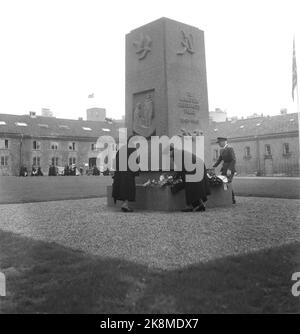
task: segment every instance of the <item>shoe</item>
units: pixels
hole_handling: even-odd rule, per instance
[[[133,212],[133,209],[132,209],[128,207],[129,208],[125,207],[121,207],[121,210],[124,212]]]
[[[196,212],[202,212],[206,210],[206,207],[204,205],[200,205],[194,208],[195,213]]]
[[[194,209],[191,207],[187,207],[183,209],[182,208],[181,212],[193,212]]]

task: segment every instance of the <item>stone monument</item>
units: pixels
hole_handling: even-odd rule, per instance
[[[210,139],[208,133],[209,115],[206,70],[204,36],[204,32],[194,27],[166,18],[162,18],[138,28],[126,35],[126,106],[125,123],[129,134],[135,134],[143,136],[148,139],[153,135],[161,136],[165,135],[170,138],[174,135],[178,135],[182,129],[189,131],[200,130],[204,135],[204,162],[210,165]],[[137,201],[132,207],[143,209],[172,211],[177,210],[185,206],[184,190],[173,196],[170,191],[170,186],[159,189],[142,187],[137,180]],[[213,190],[214,194],[213,198],[209,201],[208,206],[230,205],[231,201],[230,185],[227,197],[222,195],[222,190],[218,191]],[[107,192],[109,206],[114,205],[111,196],[111,186]],[[146,179],[150,175],[146,173]]]
[[[207,131],[209,119],[206,72],[204,38],[204,32],[194,27],[166,18],[162,18],[131,31],[126,37],[126,111],[125,122],[129,133],[139,134],[148,138],[152,135],[166,135],[170,137],[180,133],[180,129],[185,129],[189,131],[202,130],[204,134],[206,145],[205,159],[209,159],[209,140]]]

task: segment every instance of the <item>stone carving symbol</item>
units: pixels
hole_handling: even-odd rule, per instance
[[[181,46],[182,44],[183,48],[182,50],[177,52],[178,55],[182,55],[188,52],[191,54],[195,53],[194,48],[193,37],[190,33],[188,37],[184,32],[185,31],[181,31],[182,37]]]
[[[133,126],[134,132],[140,135],[147,137],[151,136],[155,130],[154,120],[155,116],[153,99],[153,95],[149,93],[148,93],[141,99],[135,103],[133,115]]]
[[[151,126],[152,120],[154,117],[153,103],[151,94],[147,95],[143,103],[140,102],[136,103],[135,109],[134,112],[134,116],[135,124],[143,128],[148,128]]]
[[[151,38],[147,35],[145,35],[142,33],[139,41],[135,41],[133,44],[136,48],[136,54],[138,55],[138,59],[140,60],[144,59],[151,50],[152,42]]]

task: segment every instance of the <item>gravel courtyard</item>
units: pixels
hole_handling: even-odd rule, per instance
[[[299,215],[299,208],[300,200],[238,197],[238,205],[231,208],[220,208],[208,210],[204,213],[189,213],[135,212],[131,214],[125,214],[113,209],[108,209],[104,198],[18,204],[10,204],[0,205],[0,229],[15,232],[31,238],[46,241],[53,241],[59,244],[104,257],[110,257],[128,260],[147,265],[152,268],[167,269],[174,269],[195,263],[204,262],[229,255],[236,255],[292,243],[300,240]]]

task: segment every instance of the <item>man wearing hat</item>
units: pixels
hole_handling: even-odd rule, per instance
[[[232,182],[232,180],[236,171],[235,167],[236,161],[235,153],[234,152],[233,148],[229,146],[227,142],[227,138],[223,137],[219,137],[218,136],[217,141],[221,149],[220,150],[220,155],[218,159],[214,165],[213,166],[214,168],[217,167],[223,160],[223,164],[221,170],[221,175],[228,177],[229,182]],[[232,201],[234,205],[236,203],[235,198],[234,192],[232,190]]]

